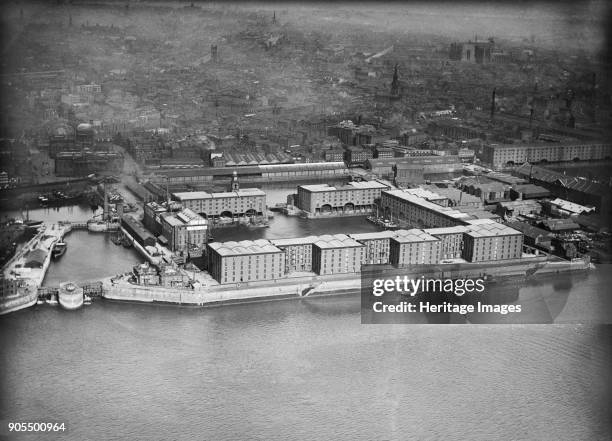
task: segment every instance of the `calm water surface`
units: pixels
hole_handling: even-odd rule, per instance
[[[9,315],[1,320],[3,364],[0,420],[64,421],[69,429],[62,439],[213,439],[217,440],[250,439],[275,440],[300,439],[482,439],[523,439],[546,440],[606,439],[611,329],[576,325],[489,326],[435,325],[359,325],[359,298],[341,297],[255,304],[203,309],[101,302],[74,312],[43,306]],[[22,439],[44,439],[33,435]]]
[[[0,398],[0,421],[63,421],[69,430],[61,436],[20,436],[15,439],[128,439],[157,440],[202,439],[223,440],[246,439],[278,440],[299,439],[393,440],[416,439],[530,439],[543,440],[608,439],[611,328],[592,323],[612,323],[604,312],[611,310],[608,288],[612,283],[612,271],[601,270],[577,277],[547,277],[516,287],[520,303],[548,319],[549,325],[360,325],[360,297],[314,298],[212,308],[190,308],[97,301],[91,306],[70,312],[45,304],[0,318],[2,362]],[[114,245],[106,235],[75,231],[68,236],[68,252],[51,266],[44,284],[53,285],[65,279],[80,280],[124,272],[141,259],[133,250]],[[372,231],[372,225],[358,219],[305,222],[297,218],[276,217],[272,228],[255,231],[265,237],[280,237],[288,230],[293,236],[352,231]],[[228,232],[239,236],[241,229]]]

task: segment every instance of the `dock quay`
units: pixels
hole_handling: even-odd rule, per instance
[[[1,275],[0,308],[0,315],[31,306],[38,300],[38,290],[41,286],[50,263],[53,246],[58,242],[62,241],[65,235],[73,229],[71,223],[61,222],[56,224],[42,224],[35,236],[26,243],[3,267]]]

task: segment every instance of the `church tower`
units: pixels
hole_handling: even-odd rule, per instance
[[[399,90],[398,69],[398,64],[396,63],[395,65],[392,83],[391,84],[391,92],[390,90],[391,95],[396,97],[399,96]]]
[[[229,191],[234,192],[235,192],[239,191],[240,187],[238,178],[237,171],[234,170],[233,173],[230,185],[230,187]]]

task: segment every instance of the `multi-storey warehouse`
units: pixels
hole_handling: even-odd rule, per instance
[[[484,146],[482,152],[480,159],[485,163],[490,165],[495,168],[500,168],[509,165],[522,164],[527,162],[534,163],[546,161],[549,162],[557,162],[579,160],[599,160],[608,158],[612,158],[612,145],[607,143],[576,143],[568,144],[553,143],[549,144],[513,144],[503,145],[493,144]]]
[[[364,264],[384,264],[389,263],[390,239],[396,235],[396,231],[386,230],[388,231],[355,234],[351,234],[348,236],[365,245],[365,255]]]
[[[471,216],[457,210],[434,203],[405,191],[401,190],[382,191],[380,204],[385,217],[402,222],[407,223],[411,226],[415,227],[424,228],[447,227],[465,224],[465,221],[471,218]]]
[[[364,259],[365,251],[365,246],[357,241],[343,234],[321,236],[318,241],[313,244],[313,250],[312,259],[314,272],[321,275],[345,273],[357,273],[361,271],[361,265]]]
[[[262,191],[258,189],[243,189],[231,192],[211,193],[198,191],[194,192],[185,192],[173,193],[173,199],[181,204],[183,207],[188,208],[206,218],[216,218],[220,217],[233,218],[261,216],[265,213],[266,207],[266,194]]]
[[[423,230],[427,233],[439,239],[440,239],[440,260],[461,258],[463,250],[463,235],[469,229],[465,226],[453,226],[455,227],[436,228]]]
[[[521,258],[523,246],[523,233],[502,224],[484,219],[470,221],[470,226],[467,232],[463,234],[464,247],[463,248],[463,258],[468,261],[475,262],[502,260]]]
[[[208,268],[211,276],[221,284],[230,283],[240,283],[254,281],[281,279],[285,273],[285,257],[283,251],[271,244],[268,240],[261,239],[253,241],[248,240],[237,242],[233,241],[227,242],[214,242],[208,244]]]
[[[410,230],[398,230],[396,236],[391,238],[390,243],[390,253],[389,260],[391,264],[396,265],[419,264],[434,264],[439,262],[440,250],[440,240],[436,237],[417,229]]]
[[[346,185],[336,187],[326,184],[298,186],[296,202],[296,206],[305,212],[310,217],[341,215],[356,215],[369,213],[374,209],[376,200],[381,197],[381,192],[389,188],[387,185],[374,181],[366,182],[350,182]]]
[[[173,251],[191,252],[195,255],[201,254],[203,248],[207,241],[207,233],[208,225],[206,220],[188,208],[186,208],[181,211],[176,213],[168,213],[160,216],[162,233],[164,240],[166,240],[169,248]]]
[[[304,271],[308,272],[312,271],[312,247],[315,242],[319,240],[319,236],[309,236],[307,237],[296,238],[276,239],[271,240],[271,243],[280,249],[285,253],[285,271],[288,273],[296,271]]]

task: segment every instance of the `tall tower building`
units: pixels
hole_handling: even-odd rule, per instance
[[[399,96],[399,90],[398,69],[398,65],[396,62],[394,69],[393,79],[391,85],[391,91],[390,91],[392,96]]]
[[[238,191],[240,188],[237,172],[234,169],[230,185],[230,187],[229,191],[234,192]]]

